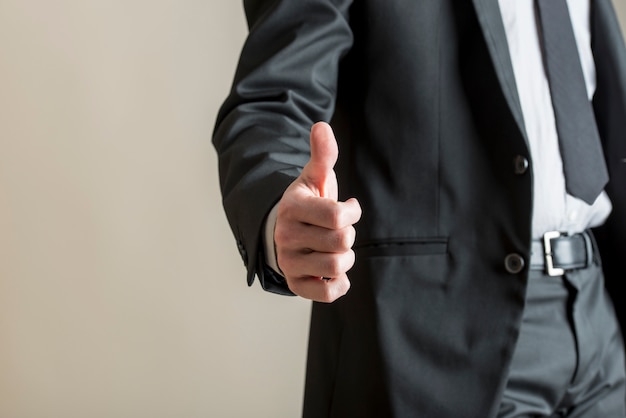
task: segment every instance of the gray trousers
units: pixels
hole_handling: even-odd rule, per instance
[[[601,269],[596,263],[587,268],[570,272],[561,277],[550,277],[539,271],[531,271],[521,331],[498,416],[500,418],[525,417],[626,418],[626,394],[624,354],[624,343],[611,301],[604,287],[604,279]]]

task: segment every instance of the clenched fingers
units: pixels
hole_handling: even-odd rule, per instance
[[[291,291],[304,298],[319,302],[330,303],[345,295],[350,287],[350,282],[346,274],[341,275],[333,278],[311,277],[301,277],[293,278],[288,281]]]

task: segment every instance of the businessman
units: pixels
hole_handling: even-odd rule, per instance
[[[251,284],[256,276],[265,290],[313,299],[303,417],[624,417],[626,398],[623,337],[624,305],[619,288],[626,275],[622,260],[626,258],[626,49],[610,0],[243,0],[250,32],[243,49],[232,89],[219,113],[213,139],[219,158],[224,206]]]

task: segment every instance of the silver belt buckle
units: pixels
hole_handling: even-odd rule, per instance
[[[544,253],[545,263],[545,267],[547,275],[552,276],[563,276],[565,272],[564,269],[554,267],[551,240],[566,235],[558,231],[550,231],[543,234]]]

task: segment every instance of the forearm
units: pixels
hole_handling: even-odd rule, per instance
[[[248,270],[248,280],[250,284],[256,274],[263,280],[261,238],[265,218],[287,187],[300,173],[309,158],[309,130],[313,123],[320,120],[329,120],[333,113],[339,60],[351,46],[352,38],[347,19],[349,1],[285,0],[281,1],[245,1],[250,33],[243,49],[231,93],[219,112],[213,138],[213,143],[219,155],[220,184],[227,216]]]

